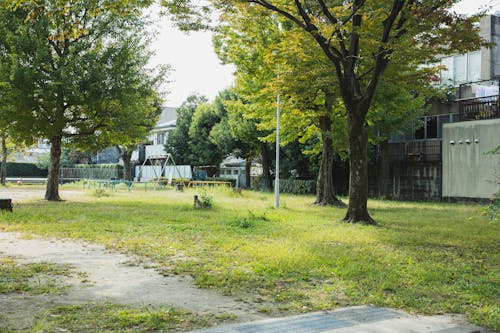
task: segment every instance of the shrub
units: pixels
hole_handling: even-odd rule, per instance
[[[202,191],[199,197],[201,208],[211,208],[213,205],[213,199],[206,191]]]
[[[7,176],[10,177],[47,177],[49,171],[46,169],[39,168],[36,164],[32,163],[27,163],[7,162]]]
[[[316,190],[316,180],[310,180],[288,179],[281,179],[280,182],[280,192],[284,193],[299,194],[314,194]]]
[[[500,192],[497,192],[491,200],[491,202],[486,209],[486,213],[489,217],[491,221],[497,221],[499,220],[500,212]]]
[[[76,164],[72,167],[82,169],[110,169],[123,170],[123,166],[119,164]]]
[[[204,180],[207,181],[225,182],[231,182],[231,186],[234,187],[236,186],[236,179],[231,178],[217,177],[208,177]]]

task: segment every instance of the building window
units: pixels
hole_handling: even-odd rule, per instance
[[[481,77],[481,51],[476,51],[464,54],[441,58],[439,65],[443,67],[440,72],[439,85],[450,85],[455,86],[462,83],[479,81]]]
[[[481,55],[480,51],[476,51],[478,52],[473,52],[468,54],[468,61],[467,68],[468,72],[467,73],[467,77],[469,82],[473,82],[481,80]]]
[[[442,59],[441,60],[441,66],[444,66],[445,68],[441,70],[440,77],[441,75],[441,84],[446,85],[452,85],[453,83],[454,64],[453,59],[452,57],[447,57]]]
[[[233,175],[238,175],[239,174],[238,170],[233,170]]]
[[[444,124],[458,121],[458,114],[444,114],[446,115],[432,116],[426,116],[420,119],[415,125],[414,139],[418,140],[442,138],[442,129]]]
[[[453,77],[455,85],[456,84],[460,84],[466,82],[467,78],[467,59],[466,55],[459,55],[453,57],[454,64],[453,69],[454,67]]]
[[[157,133],[157,144],[166,144],[166,137],[165,133],[161,132],[163,133]]]

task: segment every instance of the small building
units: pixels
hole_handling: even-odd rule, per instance
[[[177,108],[164,107],[157,123],[150,133],[147,144],[141,145],[137,151],[133,152],[131,159],[134,165],[133,175],[136,180],[141,181],[164,177],[169,179],[176,178],[183,178],[188,179],[192,178],[192,171],[190,166],[174,166],[175,162],[165,149],[165,145],[170,131],[175,130],[177,118]]]
[[[247,183],[246,159],[238,158],[232,156],[228,156],[220,165],[219,170],[220,177],[225,178],[235,179],[236,181],[235,186],[241,188],[248,188],[252,185]],[[252,161],[250,168],[250,181],[259,176],[262,175],[262,168],[261,164]]]
[[[450,188],[451,184],[467,173],[458,170],[465,165],[459,161],[462,157],[458,157],[459,147],[472,158],[466,147],[483,150],[487,150],[486,143],[500,145],[498,122],[490,119],[500,119],[499,95],[500,75],[500,18],[497,14],[483,17],[480,23],[480,34],[482,38],[495,44],[490,48],[484,48],[477,51],[443,57],[438,65],[444,66],[435,81],[437,85],[446,86],[456,89],[456,98],[450,103],[435,103],[429,113],[420,119],[415,119],[413,131],[402,136],[392,136],[387,145],[381,149],[379,163],[376,169],[371,171],[380,179],[371,182],[371,192],[380,191],[380,184],[384,184],[384,196],[392,198],[434,200],[453,197],[470,197],[474,191],[457,192]],[[472,145],[449,147],[450,140],[466,140],[474,137],[474,132],[484,128],[483,138],[476,146]],[[485,198],[490,191],[483,180],[492,177],[490,172],[483,170],[482,166],[466,163],[467,166],[482,171],[481,181],[476,177],[470,178],[484,185],[485,193],[473,195],[479,198]],[[496,157],[481,154],[477,156],[477,163]],[[463,130],[463,135],[454,134]]]

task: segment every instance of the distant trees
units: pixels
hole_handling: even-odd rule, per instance
[[[36,138],[47,138],[51,145],[49,173],[45,198],[49,200],[60,200],[58,188],[62,144],[86,147],[95,147],[117,143],[117,137],[126,138],[124,144],[130,143],[135,135],[142,136],[149,125],[140,123],[153,121],[161,96],[155,91],[163,73],[154,73],[145,68],[149,55],[145,50],[148,41],[144,37],[144,21],[141,17],[141,9],[149,1],[127,1],[123,3],[98,0],[83,1],[75,0],[47,1],[19,1],[2,2],[0,10],[0,73],[8,73],[3,79],[0,92],[2,101],[6,100],[13,107],[0,110],[2,118],[9,119],[11,130],[20,135],[25,142],[30,143]]]
[[[206,97],[197,95],[190,95],[177,110],[177,117],[175,130],[171,131],[168,136],[165,146],[165,150],[173,156],[176,163],[180,165],[190,165],[191,163],[190,157],[189,132],[193,116],[198,106],[209,101]]]

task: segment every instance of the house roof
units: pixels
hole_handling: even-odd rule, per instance
[[[226,157],[221,164],[221,167],[238,167],[245,166],[246,160],[241,158],[237,158],[233,156],[229,155],[231,156]]]
[[[157,130],[161,130],[169,128],[175,128],[176,124],[177,116],[177,108],[169,107],[164,107],[158,121],[155,126],[154,130],[153,131]]]

